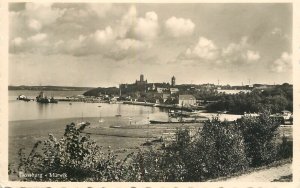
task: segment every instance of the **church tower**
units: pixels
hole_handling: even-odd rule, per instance
[[[171,79],[171,85],[172,87],[176,85],[175,79],[174,75]]]

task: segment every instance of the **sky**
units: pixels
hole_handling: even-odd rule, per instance
[[[192,84],[215,83],[237,85],[259,83],[273,84],[292,83],[292,4],[285,3],[271,4],[206,4],[200,3],[178,4],[135,4],[59,3],[9,3],[9,85],[45,85],[101,87],[116,86],[122,83],[133,83],[142,73],[149,82],[170,82],[172,75],[176,77],[176,84]]]

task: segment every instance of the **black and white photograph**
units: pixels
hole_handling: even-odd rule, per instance
[[[282,182],[293,182],[293,60],[293,3],[152,3],[46,2],[8,2],[8,150],[8,179],[12,182]]]

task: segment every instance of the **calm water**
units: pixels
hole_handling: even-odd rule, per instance
[[[41,104],[34,101],[27,102],[23,101],[16,100],[19,94],[23,94],[30,98],[34,98],[38,95],[39,91],[20,90],[16,91],[11,90],[9,93],[9,121],[24,120],[47,119],[69,118],[76,117],[113,117],[117,114],[120,114],[124,117],[142,117],[145,121],[149,119],[156,119],[167,120],[167,114],[159,109],[160,108],[142,106],[119,104],[93,103],[72,102],[72,106],[67,102],[60,102],[56,104]],[[81,91],[45,91],[46,95],[50,96],[59,97],[63,97],[76,95],[84,93]]]

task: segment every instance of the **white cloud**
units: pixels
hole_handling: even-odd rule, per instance
[[[126,14],[122,17],[120,25],[118,28],[116,28],[119,37],[124,38],[129,38],[141,40],[148,41],[154,40],[157,36],[159,32],[158,16],[154,11],[148,12],[145,13],[145,17],[138,17],[137,11],[135,6],[131,6]]]
[[[38,34],[31,36],[27,39],[29,41],[38,43],[43,41],[47,38],[47,34],[43,33],[38,33]]]
[[[41,31],[42,29],[51,27],[57,19],[58,18],[63,15],[63,14],[65,10],[52,7],[52,4],[46,3],[26,3],[25,8],[26,9],[15,12],[10,12],[9,14],[10,24],[10,40],[11,40],[17,37],[21,37],[25,39]],[[48,34],[48,31],[42,31]]]
[[[248,37],[242,37],[240,41],[237,43],[231,43],[226,47],[222,49],[222,60],[228,64],[237,64],[254,62],[260,59],[260,53],[257,51],[249,50],[250,45],[249,45],[248,41]]]
[[[189,19],[187,19],[181,18],[172,17],[167,20],[166,19],[165,25],[166,31],[173,37],[189,36],[190,35],[194,32],[195,24]]]
[[[137,11],[135,6],[131,6],[127,12],[127,13],[122,16],[121,22],[119,27],[117,28],[118,34],[121,38],[125,38],[128,33],[129,33],[131,28],[136,24],[137,20]]]
[[[229,57],[236,56],[236,55],[240,56],[243,51],[248,47],[248,42],[247,44],[248,38],[246,37],[242,37],[241,41],[238,43],[230,43],[227,47],[222,49],[222,56],[225,57]]]
[[[14,52],[15,53],[25,52],[36,53],[47,53],[51,51],[51,46],[48,40],[48,35],[45,33],[37,33],[37,34],[30,36],[26,38],[17,37],[11,40],[10,45],[10,51]]]
[[[185,55],[189,58],[200,58],[206,60],[214,60],[218,58],[218,53],[219,55],[218,49],[214,43],[210,40],[206,38],[202,37],[200,37],[197,44],[194,47],[190,48],[187,49]]]
[[[38,21],[34,19],[30,19],[28,22],[28,27],[33,30],[35,31],[39,31],[42,27],[41,23]]]
[[[144,19],[143,17],[139,18],[138,19],[135,26],[134,26],[133,30],[137,38],[143,40],[151,40],[155,39],[158,34],[159,28],[158,21],[158,17],[156,13],[154,12],[146,12]]]
[[[98,30],[94,33],[92,37],[99,43],[101,44],[105,44],[111,42],[113,39],[114,41],[115,36],[111,27],[109,26],[108,26],[103,30]]]
[[[259,52],[255,51],[248,50],[246,54],[247,54],[246,57],[248,61],[258,61],[256,60],[260,59],[260,55]]]
[[[107,12],[111,11],[111,4],[82,4],[82,7],[76,4],[62,6],[58,4],[45,4],[27,3],[25,9],[19,12],[11,12],[11,19],[15,19],[11,27],[13,31],[18,31],[10,37],[10,52],[15,53],[23,52],[52,54],[53,53],[63,53],[78,56],[85,56],[93,54],[102,55],[109,58],[124,58],[130,56],[138,50],[145,50],[151,47],[159,31],[158,17],[156,13],[152,11],[145,13],[145,16],[139,16],[135,6],[131,6],[123,15],[119,15],[120,20],[110,23],[113,25],[98,25],[94,27],[86,27],[86,22],[92,23],[96,20],[99,21],[100,17],[103,18]],[[77,24],[83,27],[73,28],[77,31],[72,32],[68,35],[57,33],[57,24],[59,27],[64,24]],[[119,56],[113,53],[119,53]],[[23,35],[16,35],[20,33]]]
[[[116,43],[119,48],[123,50],[136,49],[136,50],[139,49],[146,47],[150,47],[147,43],[133,39],[125,39],[121,40],[117,40]]]
[[[43,25],[48,25],[54,23],[56,20],[58,18],[63,15],[63,14],[65,10],[62,9],[52,8],[52,3],[26,3],[26,9],[23,15],[29,19],[34,19],[38,21]]]
[[[281,73],[281,72],[285,72],[290,69],[291,69],[292,65],[292,58],[291,54],[286,53],[288,52],[283,52],[281,55],[281,57],[277,59],[273,62],[271,66],[271,70],[274,72]]]
[[[222,48],[218,47],[213,41],[208,39],[204,37],[200,37],[198,43],[194,46],[187,48],[183,56],[184,57],[180,56],[180,58],[193,59],[199,59],[204,61],[202,62],[208,62],[213,63],[217,65],[239,65],[256,62],[261,58],[259,51],[254,51],[249,49],[250,45],[248,44],[247,37],[242,37],[239,43],[229,43],[226,47]]]

